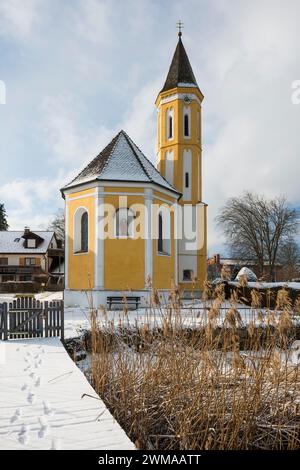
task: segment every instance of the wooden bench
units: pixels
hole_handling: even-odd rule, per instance
[[[136,309],[138,309],[141,299],[140,297],[136,296],[125,297],[117,296],[108,296],[107,299],[107,303],[110,311],[111,309],[112,304],[119,305],[135,305]]]

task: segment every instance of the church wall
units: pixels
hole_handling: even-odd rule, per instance
[[[173,186],[184,195],[179,201],[180,205],[193,204],[193,212],[196,212],[196,206],[202,199],[202,150],[201,103],[204,97],[198,89],[194,88],[178,87],[162,93],[158,96],[156,103],[159,118],[157,145],[157,155],[158,167],[162,174],[166,177],[166,152],[173,150],[174,160],[174,171]],[[190,251],[185,250],[183,241],[178,240],[178,259],[177,263],[178,279],[181,288],[185,290],[201,290],[206,276],[206,207],[205,213],[198,217],[197,228],[197,234],[204,234],[205,240],[201,249]],[[167,109],[174,109],[173,136],[172,140],[168,138],[166,117],[168,116]],[[188,281],[183,283],[183,269],[189,269],[193,270],[197,279],[196,283]],[[184,136],[184,114],[189,115],[189,136]],[[190,188],[185,188],[185,173],[189,173],[189,182]],[[184,100],[186,95],[192,100],[188,103]]]
[[[198,280],[200,287],[202,290],[205,280],[206,282],[207,276],[207,222],[207,207],[205,204],[202,214],[200,224],[205,227],[204,228],[204,243],[202,248],[198,252],[197,260],[198,272]]]
[[[144,289],[145,285],[145,240],[140,237],[135,239],[129,238],[120,239],[113,236],[104,240],[104,288],[109,290]],[[135,192],[141,192],[141,188],[127,188],[123,188],[110,187],[106,187],[104,192],[124,192],[124,196],[126,191],[130,193]],[[119,195],[107,195],[104,199],[104,203],[112,205],[115,209],[119,208]],[[144,196],[127,196],[127,207],[129,208],[135,204],[144,204]],[[136,219],[135,228],[139,228],[136,226],[138,221]],[[143,219],[144,214],[141,213],[141,219]],[[141,212],[143,211],[141,205]]]
[[[190,123],[190,138],[185,138],[183,134],[183,121],[184,109],[187,107],[182,99],[178,99],[178,94],[183,96],[185,93],[191,95],[191,89],[177,88],[174,96],[170,95],[169,101],[161,103],[158,116],[160,122],[158,140],[158,168],[165,177],[167,176],[167,171],[165,158],[168,151],[173,151],[174,162],[173,175],[173,184],[180,192],[184,193],[184,168],[183,157],[185,150],[191,150],[192,154],[191,182],[192,186],[192,196],[191,203],[196,204],[202,197],[202,192],[201,183],[202,179],[201,168],[201,107],[198,100],[193,99],[189,105],[191,118]],[[166,118],[168,108],[174,108],[174,121],[173,125],[174,129],[172,140],[167,138],[167,125]],[[193,90],[194,99],[198,94]]]
[[[124,193],[143,193],[144,191],[145,190],[141,187],[135,187],[135,188],[130,186],[124,187],[114,186],[112,187],[108,186],[104,186],[104,192],[111,193],[120,193],[118,192]],[[125,195],[127,194],[123,194]]]
[[[170,255],[163,255],[158,253],[158,243],[157,239],[153,239],[153,286],[158,289],[170,289],[172,285],[172,280],[174,283],[176,278],[175,273],[175,254],[174,231],[174,215],[172,211],[170,211],[171,221],[171,248]],[[158,192],[154,192],[154,196],[153,203],[158,206],[161,206],[162,204],[166,204],[170,207],[171,206],[167,202],[163,202],[159,199],[160,195]],[[154,233],[156,233],[157,227],[156,216],[154,221],[153,219],[154,229]],[[175,199],[169,198],[171,203],[173,203]],[[165,200],[167,196],[163,196]]]
[[[94,287],[94,262],[95,230],[94,224],[95,214],[95,203],[94,190],[90,189],[74,193],[66,197],[66,201],[68,214],[68,231],[67,229],[68,259],[67,265],[68,273],[68,289],[89,289]],[[74,237],[74,214],[79,207],[83,207],[87,209],[89,218],[88,231],[88,253],[73,253]]]

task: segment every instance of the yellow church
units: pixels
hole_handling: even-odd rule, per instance
[[[206,277],[207,206],[202,199],[202,154],[201,111],[203,96],[197,83],[179,32],[178,42],[165,83],[158,95],[155,103],[157,110],[157,163],[156,168],[122,129],[103,150],[68,184],[61,191],[65,201],[66,238],[65,279],[65,305],[86,306],[92,297],[94,306],[105,305],[125,297],[137,300],[140,305],[146,305],[151,285],[167,299],[171,286],[179,286],[183,296],[199,295]]]

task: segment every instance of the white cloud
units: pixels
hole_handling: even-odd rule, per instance
[[[82,38],[95,44],[107,44],[111,42],[113,37],[113,32],[109,26],[115,6],[111,8],[112,5],[104,1],[94,0],[80,0],[78,10],[73,13],[76,19],[75,23],[79,34]]]
[[[161,82],[161,80],[156,80],[147,84],[139,90],[131,103],[129,103],[128,110],[123,118],[123,121],[120,126],[125,130],[141,149],[150,160],[155,164],[156,142],[156,114],[154,102]]]
[[[39,16],[38,9],[41,3],[41,0],[0,0],[0,33],[18,38],[28,38],[31,34],[34,27],[38,21]]]
[[[27,225],[37,229],[46,228],[49,222],[53,216],[59,203],[58,194],[59,196],[58,188],[62,187],[63,183],[63,177],[62,176],[52,180],[47,178],[41,179],[17,179],[5,184],[0,187],[0,200],[5,203],[5,207],[10,207],[7,211],[9,225],[11,230],[19,230],[23,228]],[[60,205],[63,205],[62,200]],[[54,203],[51,207],[51,202]]]
[[[44,137],[52,150],[54,159],[66,166],[73,175],[78,171],[93,158],[97,155],[113,136],[113,131],[103,126],[88,129],[87,131],[81,127],[76,110],[76,105],[74,99],[69,93],[54,97],[46,97],[42,104],[43,118],[41,125],[43,129]]]
[[[206,98],[203,104],[204,120],[204,155],[205,197],[209,205],[209,245],[213,250],[213,245],[218,241],[214,219],[219,207],[223,205],[228,197],[238,195],[247,189],[262,193],[268,196],[285,194],[293,204],[299,203],[300,195],[298,182],[300,137],[299,130],[300,108],[291,104],[291,82],[300,77],[300,70],[295,61],[295,45],[298,39],[298,20],[300,12],[300,2],[289,2],[289,8],[284,8],[282,2],[272,1],[257,2],[253,1],[250,8],[243,2],[236,4],[234,8],[230,8],[231,2],[227,3],[228,9],[224,10],[224,21],[220,33],[205,48],[205,66],[207,85]]]
[[[42,222],[61,204],[58,189],[67,182],[104,147],[120,128],[124,128],[153,162],[155,157],[156,125],[155,98],[162,85],[176,45],[175,24],[179,17],[185,22],[183,39],[199,84],[205,95],[203,106],[203,129],[204,199],[209,205],[209,247],[213,251],[223,237],[216,232],[214,217],[227,198],[248,189],[271,195],[283,193],[295,204],[300,202],[298,177],[300,138],[299,128],[300,106],[291,105],[291,83],[300,79],[298,35],[300,11],[300,1],[264,0],[243,1],[223,0],[174,0],[170,9],[168,3],[137,0],[120,1],[77,0],[71,3],[48,0],[0,0],[0,33],[17,39],[16,50],[3,47],[4,80],[10,84],[10,104],[0,108],[0,127],[5,130],[1,139],[1,152],[8,150],[15,163],[10,184],[3,168],[8,168],[8,162],[2,162],[0,198],[6,204],[11,226]],[[36,172],[31,178],[22,177],[25,158],[29,168]],[[17,53],[21,59],[10,70],[11,60]]]

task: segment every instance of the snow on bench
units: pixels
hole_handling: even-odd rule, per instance
[[[109,450],[113,449],[130,450],[136,448],[119,425],[114,419],[102,401],[86,396],[82,398],[84,394],[99,398],[83,374],[76,366],[69,356],[58,338],[37,338],[0,342],[0,449],[33,449]]]

